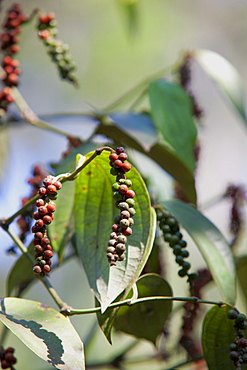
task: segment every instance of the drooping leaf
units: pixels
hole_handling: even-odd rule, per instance
[[[191,100],[185,91],[180,85],[163,80],[159,80],[151,83],[149,89],[149,96],[151,108],[151,111],[155,127],[160,134],[163,140],[173,148],[177,156],[192,173],[195,168],[195,164],[194,147],[197,134],[197,130],[192,115],[192,105]]]
[[[242,255],[244,256],[237,256],[236,259],[236,264],[237,276],[244,295],[247,302],[247,292],[246,288],[247,284],[247,255]]]
[[[120,123],[124,122],[120,120],[118,115],[117,120],[117,125],[111,118],[105,122],[100,124],[94,134],[103,134],[116,141],[133,148],[148,156],[155,161],[166,171],[179,182],[189,201],[195,204],[196,202],[196,193],[194,177],[193,173],[177,155],[176,151],[167,143],[163,141],[159,141],[151,146],[150,151],[148,148],[152,142],[143,141],[143,134],[141,134],[141,128],[135,132],[127,127],[126,131],[123,126],[120,129]],[[151,125],[147,124],[145,131],[148,135],[149,132],[154,138],[154,132]],[[138,127],[138,123],[137,125],[133,123],[133,127]]]
[[[7,294],[8,296],[12,294],[12,293],[15,288],[18,295],[22,292],[35,280],[38,280],[33,272],[33,267],[30,261],[25,254],[22,254],[17,260],[13,266],[10,271],[6,282],[6,286]],[[34,257],[34,247],[32,242],[31,242],[28,248],[28,252]]]
[[[59,192],[56,202],[56,211],[54,215],[55,216],[53,222],[49,225],[48,229],[48,233],[51,240],[53,248],[58,254],[60,263],[63,259],[66,247],[70,242],[75,230],[74,224],[73,211],[74,203],[75,181],[68,181],[63,183],[63,187]],[[77,153],[82,152],[86,152],[95,148],[95,144],[83,144],[76,148],[60,163],[56,169],[56,175],[74,171],[76,166],[76,157]]]
[[[152,247],[155,229],[155,221],[152,215],[149,197],[146,187],[141,177],[133,166],[128,175],[133,184],[132,189],[136,192],[135,205],[136,214],[134,218],[133,233],[128,239],[126,257],[124,261],[118,262],[117,266],[109,267],[106,255],[106,250],[114,218],[119,212],[114,205],[111,186],[115,182],[115,178],[110,174],[109,157],[109,153],[104,152],[97,157],[81,172],[76,180],[75,207],[74,215],[75,219],[76,237],[76,246],[88,278],[90,286],[98,300],[101,302],[102,312],[122,292],[129,286],[131,286],[140,273],[143,264],[147,259]],[[88,153],[87,158],[93,154]]]
[[[233,362],[229,357],[230,350],[229,349],[229,345],[234,342],[234,326],[233,328],[234,321],[227,318],[228,307],[223,307],[213,306],[207,313],[204,319],[203,326],[202,339],[202,343],[204,352],[204,356],[209,370],[217,370],[221,369],[228,370],[233,370],[236,368],[233,363]],[[243,365],[243,370],[247,369],[247,365]]]
[[[208,219],[199,211],[195,208],[187,204],[177,200],[171,200],[163,202],[164,207],[174,214],[174,215],[190,235],[196,244],[204,259],[207,264],[210,271],[224,301],[230,304],[234,304],[236,299],[236,290],[235,283],[236,277],[235,266],[231,250],[225,238],[213,223]]]
[[[158,135],[151,118],[148,114],[142,113],[139,114],[130,112],[117,112],[119,113],[114,113],[109,116],[113,121],[115,125],[125,132],[131,137],[138,140],[141,145],[143,146],[144,150],[149,151],[151,146],[157,141]]]
[[[0,321],[5,325],[28,347],[40,357],[59,370],[81,370],[85,369],[84,360],[83,344],[69,319],[57,311],[39,302],[17,298],[5,298],[0,300],[1,304]]]
[[[114,323],[115,328],[129,334],[133,335],[138,338],[143,338],[148,340],[155,344],[157,338],[164,329],[164,325],[172,309],[172,301],[167,301],[151,301],[134,304],[135,305],[129,307],[123,306],[118,311]],[[138,298],[156,296],[172,296],[172,290],[170,286],[161,276],[154,274],[147,274],[140,277],[137,282]]]
[[[194,51],[194,58],[202,67],[208,74],[213,80],[219,88],[228,99],[244,121],[247,125],[246,100],[246,96],[241,78],[238,72],[234,66],[227,60],[223,57],[217,53],[209,50],[200,50],[198,49]]]

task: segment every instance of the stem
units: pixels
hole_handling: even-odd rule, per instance
[[[5,230],[10,237],[18,248],[19,248],[22,253],[28,258],[32,265],[36,264],[34,259],[19,237],[12,232],[9,228],[6,228]]]
[[[156,301],[160,300],[173,301],[190,302],[199,303],[205,304],[216,305],[220,307],[226,303],[222,302],[218,302],[214,301],[202,300],[196,297],[174,297],[158,296],[154,296],[152,297],[145,297],[136,299],[132,301],[128,299],[118,302],[113,303],[108,306],[109,309],[112,308],[123,306],[133,306],[134,304],[141,303],[149,301]],[[96,308],[84,309],[73,309],[72,307],[68,313],[69,316],[75,315],[86,314],[96,313],[100,311],[102,309],[99,307],[94,307]]]

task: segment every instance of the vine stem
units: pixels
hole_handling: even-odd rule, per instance
[[[115,152],[114,151],[111,147],[106,146],[96,149],[92,156],[91,156],[80,165],[71,173],[63,174],[56,177],[59,181],[63,183],[63,182],[75,180],[75,179],[80,172],[96,157],[102,153],[102,151],[106,150],[111,152]],[[12,215],[9,217],[4,219],[0,219],[0,226],[5,230],[7,230],[9,225],[13,222],[14,219],[20,215],[27,209],[39,198],[39,194],[38,194],[30,198],[28,202],[16,212]]]
[[[179,297],[157,296],[151,296],[153,297],[148,297],[138,298],[134,300],[128,299],[118,302],[113,303],[108,306],[109,309],[112,308],[123,306],[132,306],[139,303],[143,303],[145,302],[162,300],[169,301],[174,301],[189,302],[205,304],[216,305],[220,307],[224,305],[225,305],[225,303],[221,301],[221,302],[212,301],[208,300],[202,300],[196,297]],[[76,309],[70,308],[69,311],[63,313],[69,316],[76,315],[87,314],[96,313],[101,311],[101,307],[94,307],[96,308],[84,309]]]

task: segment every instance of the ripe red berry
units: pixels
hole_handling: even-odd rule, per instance
[[[48,211],[46,207],[44,206],[42,206],[38,208],[38,211],[40,215],[45,215],[47,212]]]
[[[36,202],[36,206],[39,207],[44,206],[45,203],[43,199],[38,199]]]
[[[38,228],[42,228],[44,225],[44,221],[42,219],[38,219],[35,224],[36,227]]]
[[[50,175],[48,176],[47,176],[43,179],[43,183],[45,187],[49,187],[48,186],[53,184],[53,179],[54,177]]]
[[[45,187],[41,187],[39,190],[39,194],[42,196],[45,196],[47,192],[47,189]]]
[[[48,213],[49,212],[55,212],[56,208],[56,206],[55,202],[50,201],[47,206]]]
[[[37,211],[36,210],[33,214],[33,218],[36,220],[40,219],[41,217],[40,213]]]
[[[123,164],[121,160],[118,159],[113,162],[113,167],[117,169],[121,167],[122,167]]]
[[[120,185],[118,189],[118,192],[122,194],[127,194],[125,193],[129,190],[128,189],[127,185],[123,185],[125,184],[121,185]]]
[[[52,221],[52,217],[48,215],[45,215],[43,218],[43,223],[47,225],[49,225]]]
[[[121,171],[128,172],[131,168],[131,164],[128,162],[124,162],[126,163],[122,163],[121,169],[123,170]]]
[[[49,244],[48,243],[45,247],[46,250],[52,250],[52,246]]]
[[[120,153],[118,157],[118,159],[122,161],[123,163],[128,157],[129,156],[125,153]]]
[[[50,239],[46,237],[43,237],[41,240],[41,244],[44,245],[49,244],[50,243]]]
[[[126,197],[129,198],[134,198],[135,196],[135,192],[132,190],[127,190],[125,194]]]
[[[60,190],[62,187],[62,183],[59,181],[57,181],[53,184],[56,188],[56,190]]]
[[[42,239],[43,237],[43,233],[39,232],[36,232],[34,236],[35,239],[38,240]]]
[[[118,224],[113,224],[112,227],[112,231],[116,232],[117,231],[120,229],[120,225]]]
[[[46,259],[52,258],[53,256],[53,252],[50,250],[45,250],[43,254]]]
[[[8,369],[10,366],[9,362],[4,359],[4,360],[1,361],[1,365],[2,369]]]
[[[38,33],[39,37],[42,39],[46,39],[51,36],[50,32],[47,30],[40,30]]]
[[[125,228],[127,229],[123,229],[123,234],[126,236],[130,236],[132,233],[132,229],[129,227]]]
[[[12,347],[8,347],[6,350],[6,353],[14,353],[15,351],[16,350]]]
[[[42,246],[38,244],[38,245],[35,246],[35,252],[38,253],[44,252],[43,251],[43,247]]]
[[[47,193],[50,194],[55,194],[57,190],[56,186],[54,185],[48,185],[47,188]]]
[[[39,265],[35,265],[33,269],[34,273],[39,274],[43,271],[42,270],[40,266]]]
[[[45,273],[49,273],[51,269],[49,265],[47,264],[43,266],[43,272]]]
[[[109,157],[110,161],[113,162],[118,159],[118,154],[116,153],[111,153]]]

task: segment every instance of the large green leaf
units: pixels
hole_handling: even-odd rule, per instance
[[[138,338],[143,338],[148,340],[155,344],[157,338],[163,331],[165,322],[167,319],[172,309],[172,301],[167,301],[151,301],[134,304],[133,306],[127,307],[121,307],[118,311],[114,323],[115,328],[129,334],[133,335]],[[172,296],[172,290],[170,286],[161,276],[154,274],[147,274],[140,277],[137,282],[138,298],[156,296]]]
[[[53,222],[49,225],[48,229],[48,233],[51,240],[53,248],[58,254],[60,262],[63,260],[65,249],[70,241],[74,233],[74,222],[73,213],[74,203],[75,181],[68,181],[64,183],[62,188],[59,192],[58,197],[56,201],[56,211],[54,215],[55,216]],[[76,164],[76,157],[77,153],[82,152],[86,152],[95,148],[95,144],[83,144],[76,148],[66,157],[63,160],[56,169],[56,175],[74,171]]]
[[[120,118],[120,113],[117,115],[111,115],[112,119],[106,120],[100,124],[94,134],[102,134],[107,136],[117,142],[121,142],[122,144],[133,148],[148,156],[155,161],[166,171],[179,182],[189,201],[195,204],[196,202],[196,191],[193,171],[190,170],[187,166],[178,156],[175,150],[166,142],[160,140],[156,143],[152,144],[155,136],[155,132],[153,127],[147,119],[143,119],[137,116],[137,123],[134,119],[134,115],[131,116],[131,120],[133,127],[130,131],[129,125],[124,126],[124,121],[123,117]],[[141,121],[146,135],[143,135],[141,126],[140,125]],[[151,134],[151,140],[147,141],[147,135]],[[116,123],[112,120],[116,118]]]
[[[33,272],[33,267],[30,261],[25,254],[22,254],[17,260],[9,272],[6,284],[7,295],[10,296],[14,289],[16,289],[17,296],[18,295],[24,291],[34,280],[38,280]],[[31,242],[28,248],[28,252],[34,257],[34,246],[32,242]]]
[[[177,200],[172,200],[163,202],[164,207],[174,214],[174,215],[190,235],[196,244],[206,262],[216,284],[224,301],[230,304],[234,304],[236,299],[236,288],[235,283],[236,277],[235,266],[231,250],[227,242],[224,237],[214,224],[195,208],[187,204]]]
[[[209,370],[217,370],[221,369],[228,370],[233,370],[236,368],[233,363],[233,362],[229,357],[230,350],[229,349],[229,345],[234,342],[234,326],[233,328],[234,321],[227,318],[228,307],[222,307],[214,306],[209,310],[204,319],[203,326],[202,338],[202,342],[204,353],[205,359],[207,363]],[[243,369],[247,369],[247,365],[243,365]]]
[[[128,238],[126,258],[115,266],[110,267],[106,255],[106,250],[114,217],[118,212],[114,205],[111,186],[115,182],[115,178],[110,173],[109,158],[109,153],[103,152],[100,156],[96,157],[80,174],[76,180],[75,205],[75,213],[74,211],[76,234],[76,245],[78,253],[81,259],[89,281],[90,286],[98,300],[101,302],[102,312],[122,292],[129,286],[131,286],[140,273],[143,264],[147,259],[152,247],[155,229],[155,222],[151,215],[152,215],[149,197],[147,190],[143,181],[137,170],[133,167],[127,176],[133,183],[132,189],[136,192],[135,202],[136,214],[134,218],[135,222],[133,226],[133,234]],[[86,158],[93,154],[89,153]]]
[[[192,105],[190,97],[180,85],[163,80],[159,80],[151,83],[149,89],[149,96],[151,108],[151,111],[155,126],[162,137],[175,151],[180,160],[186,165],[191,172],[193,172],[195,168],[195,164],[194,147],[197,134],[197,130],[192,115]]]
[[[55,310],[39,302],[17,298],[5,298],[0,300],[1,304],[0,320],[27,346],[40,357],[59,370],[81,370],[85,369],[84,360],[83,344],[69,319]]]
[[[199,50],[195,50],[193,54],[194,58],[203,68],[213,80],[228,99],[244,121],[247,125],[246,100],[246,96],[241,78],[238,72],[234,66],[227,60],[223,57],[217,53],[209,50],[201,50],[197,49]]]

